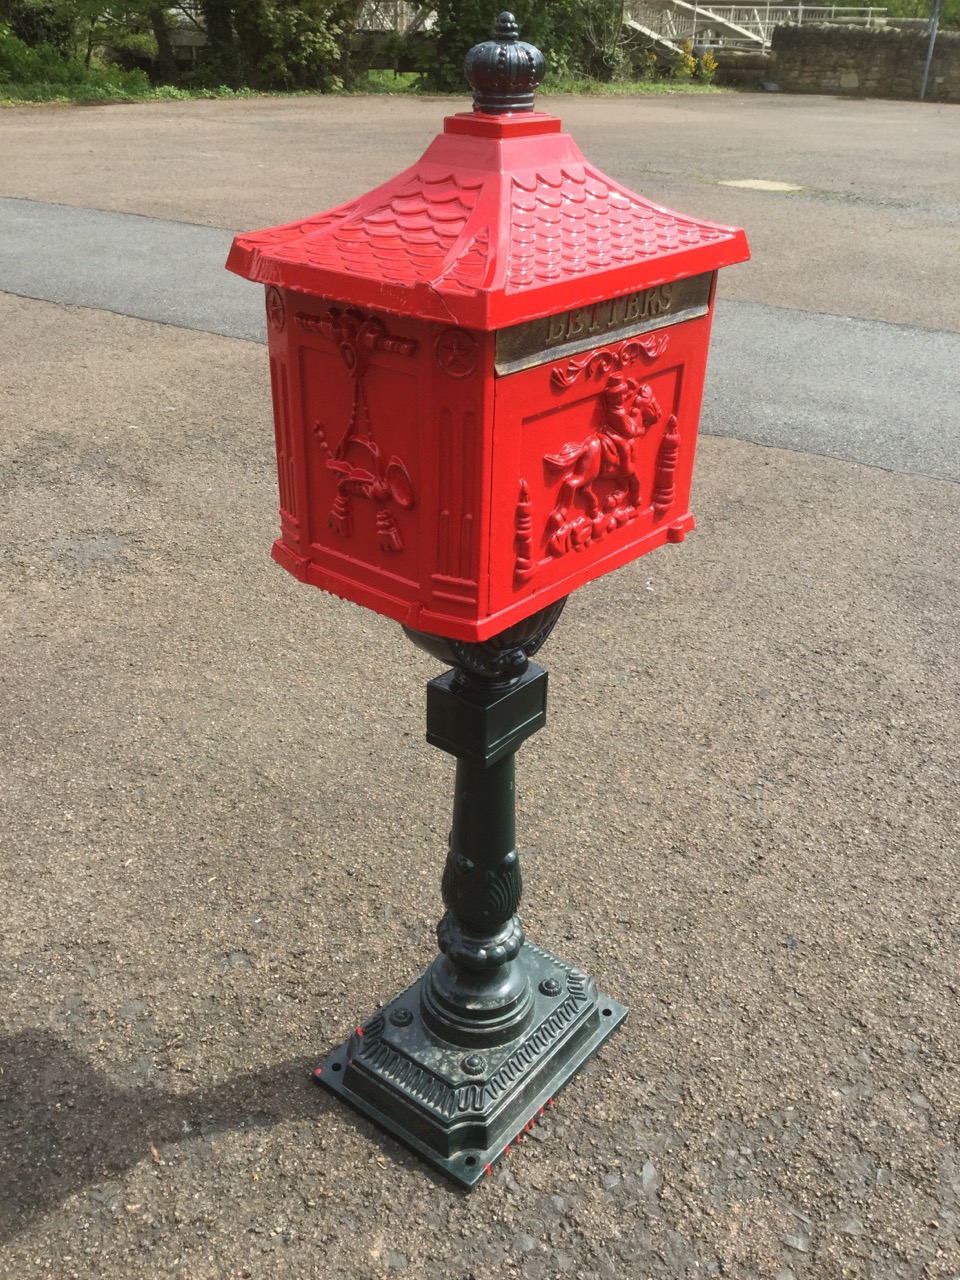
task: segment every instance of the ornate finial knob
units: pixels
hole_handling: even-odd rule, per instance
[[[539,49],[519,40],[517,23],[512,13],[502,12],[497,19],[494,39],[477,45],[470,49],[465,58],[464,73],[474,92],[474,110],[492,114],[533,110],[535,90],[545,74],[545,60]]]

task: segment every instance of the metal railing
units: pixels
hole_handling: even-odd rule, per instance
[[[360,31],[388,31],[406,34],[431,26],[434,20],[433,6],[428,3],[419,3],[415,0],[363,0],[357,26]],[[177,25],[188,26],[203,30],[204,22],[201,0],[175,0],[169,7],[181,19]]]
[[[767,49],[775,26],[789,23],[850,25],[871,28],[886,25],[887,9],[879,6],[859,7],[807,4],[783,5],[770,3],[754,5],[697,3],[692,0],[626,0],[625,17],[638,28],[649,31],[674,44],[688,40],[701,46]]]
[[[768,49],[774,27],[787,23],[806,24],[817,23],[877,27],[886,25],[887,9],[879,6],[859,7],[810,4],[706,4],[693,0],[625,0],[624,13],[628,27],[649,39],[663,43],[665,48],[678,48],[686,39],[702,47],[736,47],[760,50]],[[364,0],[357,27],[361,31],[407,34],[431,28],[435,19],[433,5],[415,0]],[[199,0],[179,0],[173,7],[180,15],[179,28],[203,32],[202,9]]]
[[[430,4],[417,3],[413,0],[366,0],[362,6],[358,23],[358,29],[364,31],[391,31],[401,35],[410,34],[421,29],[429,29],[434,20],[433,8]]]

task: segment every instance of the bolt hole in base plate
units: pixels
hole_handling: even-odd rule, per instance
[[[521,953],[534,971],[533,991],[545,971],[560,972],[584,992],[580,1003],[558,1019],[556,998],[541,997],[542,1007],[523,1036],[498,1051],[484,1051],[490,1060],[485,1078],[457,1074],[464,1051],[434,1036],[417,1014],[412,1025],[398,1029],[389,1019],[393,1005],[419,1010],[419,983],[398,996],[370,1021],[359,1041],[356,1036],[329,1055],[313,1073],[313,1078],[461,1187],[470,1189],[487,1176],[500,1159],[514,1151],[546,1111],[561,1088],[575,1076],[628,1016],[626,1007],[598,993],[591,979],[528,941]],[[486,1090],[481,1108],[465,1101],[464,1089],[482,1089],[498,1070],[497,1052],[513,1064],[530,1062],[517,1071],[508,1087]],[[449,1087],[459,1102],[444,1109],[439,1099]],[[443,1066],[445,1052],[454,1067]],[[467,1124],[459,1103],[467,1106]]]

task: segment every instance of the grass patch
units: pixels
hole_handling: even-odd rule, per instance
[[[253,91],[242,89],[235,91],[225,87],[184,90],[171,86],[154,86],[143,70],[126,71],[115,65],[92,60],[88,67],[79,57],[65,58],[50,45],[29,46],[13,34],[9,26],[0,23],[0,104],[37,103],[89,103],[122,102],[157,99],[165,100],[189,97],[249,97]]]
[[[47,50],[28,49],[8,37],[5,49],[0,41],[0,106],[33,103],[70,103],[85,104],[151,101],[248,98],[262,96],[319,96],[319,91],[303,90],[262,92],[247,88],[233,89],[226,86],[180,88],[168,85],[153,85],[143,71],[126,72],[114,66],[94,65],[88,68],[78,61],[65,61]],[[724,90],[695,80],[654,77],[641,80],[605,83],[587,77],[567,73],[548,75],[540,89],[545,95],[622,96],[674,93],[718,93]],[[351,94],[464,97],[469,90],[453,95],[443,95],[428,86],[420,73],[370,69],[347,92]]]
[[[232,89],[226,86],[186,89],[165,85],[133,85],[92,80],[78,83],[41,82],[22,84],[0,81],[0,106],[40,103],[82,104],[211,99],[240,99],[260,97],[333,96],[308,90],[262,92],[246,88]],[[726,91],[716,86],[670,80],[629,82],[607,84],[586,78],[573,76],[546,80],[539,91],[546,96],[627,96],[677,94],[718,94]],[[468,89],[461,94],[444,95],[435,90],[421,87],[417,73],[401,73],[397,83],[376,79],[369,83],[365,77],[345,93],[353,95],[387,96],[391,95],[443,97],[468,97]],[[394,72],[376,74],[393,77]]]
[[[723,88],[689,79],[676,79],[661,77],[632,81],[603,82],[570,73],[556,75],[548,74],[538,91],[546,95],[609,96],[627,96],[676,93],[713,94],[726,92]]]
[[[608,96],[612,97],[657,94],[690,93],[724,93],[722,88],[695,80],[658,77],[634,81],[603,82],[587,77],[567,72],[559,74],[548,74],[538,92],[552,96]],[[358,79],[348,92],[355,94],[367,94],[448,96],[426,85],[422,77],[416,72],[394,72],[390,70],[371,70]],[[462,93],[449,96],[463,96],[470,93],[465,84]]]
[[[635,81],[614,81],[607,83],[568,72],[547,75],[538,91],[554,97],[570,96],[585,97],[633,97],[642,93],[724,93],[723,88],[691,79],[673,79],[665,76]],[[447,95],[425,85],[417,72],[391,72],[387,70],[370,70],[348,89],[348,93],[401,93],[408,96],[420,94],[431,97],[462,97],[469,93],[466,83],[462,92]]]
[[[13,84],[0,81],[0,106],[36,103],[71,103],[84,104],[220,98],[247,98],[261,96],[252,90],[243,88],[236,90],[224,87],[187,90],[165,85],[153,86],[148,83],[145,87],[92,81],[68,84],[45,82],[26,84]]]
[[[395,72],[391,70],[371,69],[364,73],[346,92],[353,94],[386,95],[415,95],[422,92],[422,78],[418,72]]]

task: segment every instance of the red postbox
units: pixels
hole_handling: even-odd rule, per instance
[[[427,740],[457,757],[454,818],[441,892],[447,910],[436,931],[440,953],[413,985],[386,1002],[316,1069],[315,1078],[463,1185],[472,1186],[528,1132],[556,1094],[620,1024],[628,1011],[576,967],[526,940],[518,914],[522,880],[515,846],[514,755],[545,720],[547,673],[531,662],[572,589],[666,542],[680,542],[693,526],[689,498],[717,270],[749,256],[743,232],[672,213],[625,189],[590,165],[554,117],[532,110],[543,55],[519,41],[512,15],[500,14],[496,39],[470,50],[466,63],[476,110],[446,118],[443,132],[410,169],[367,195],[307,220],[235,238],[227,266],[265,285],[281,506],[281,533],[272,554],[294,576],[401,621],[417,643],[455,668],[428,684]]]
[[[464,640],[484,640],[581,585],[664,543],[681,541],[693,526],[689,498],[717,270],[749,257],[744,232],[670,212],[629,191],[589,163],[555,117],[534,111],[494,114],[477,111],[447,117],[443,131],[410,169],[358,199],[303,221],[236,237],[227,264],[233,271],[265,284],[281,507],[281,534],[272,553],[296,577],[385,614],[416,630]]]

